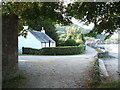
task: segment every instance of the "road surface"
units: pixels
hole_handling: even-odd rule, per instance
[[[61,56],[19,56],[19,70],[21,74],[25,74],[27,77],[25,85],[19,88],[76,88],[87,87],[88,85],[88,81],[91,79],[90,72],[92,68],[94,60],[94,56],[98,53],[95,50],[87,46],[87,49],[86,54],[81,55],[77,55]]]

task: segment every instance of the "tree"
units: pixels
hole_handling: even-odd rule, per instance
[[[82,40],[84,44],[86,40],[85,39],[83,33],[82,36]]]
[[[2,5],[3,3],[2,8],[2,14],[5,15],[10,14],[14,14],[18,15],[19,19],[19,29],[22,29],[23,25],[27,25],[29,26],[28,22],[32,21],[31,22],[34,20],[35,21],[39,20],[40,21],[45,21],[52,22],[52,24],[60,23],[65,24],[66,24],[71,21],[68,19],[66,18],[68,17],[63,17],[63,12],[61,11],[60,13],[60,9],[64,7],[60,4],[62,3],[56,2],[52,3],[54,2],[6,2],[8,3],[3,2]]]
[[[3,1],[3,5],[2,9],[3,13],[2,13],[3,15],[12,14],[16,14],[19,18],[19,31],[18,29],[19,33],[23,28],[24,25],[28,25],[29,27],[30,28],[36,30],[41,30],[42,27],[44,27],[46,31],[47,34],[53,39],[57,42],[58,40],[58,36],[55,29],[54,25],[57,23],[59,23],[66,24],[68,21],[66,17],[65,19],[62,15],[62,12],[58,12],[60,11],[58,10],[62,8],[62,5],[58,2],[53,2],[55,3],[49,2],[25,2],[27,3],[19,2],[12,2],[4,3]],[[24,36],[26,37],[27,34],[23,32],[23,33],[19,34]],[[53,17],[54,15],[54,19]]]
[[[45,33],[49,36],[54,40],[57,42],[58,40],[58,34],[56,32],[58,31],[54,28],[56,27],[51,23],[46,21],[42,21],[36,20],[38,21],[34,20],[31,22],[32,21],[28,22],[27,22],[31,29],[34,30],[41,31],[42,27],[44,27]]]
[[[80,34],[82,33],[78,34],[76,38],[77,40],[82,39],[82,34]]]
[[[120,28],[120,2],[74,2],[76,3],[69,4],[67,8],[66,6],[66,16],[73,17],[81,21],[85,22],[86,25],[87,23],[87,25],[91,23],[91,22],[94,23],[95,27],[94,28],[90,33],[91,35],[95,35],[100,34],[103,32],[108,33],[108,34],[107,38],[113,34],[116,30],[118,28]]]
[[[67,35],[66,39],[67,39],[71,36],[72,39],[76,40],[77,35],[82,32],[81,31],[81,30],[79,26],[75,26],[74,24],[70,26],[68,26],[66,27]]]
[[[82,35],[81,33],[77,35],[76,42],[79,43],[85,43],[85,40],[83,34]]]
[[[94,23],[95,27],[94,28],[90,33],[92,34],[90,35],[95,35],[100,34],[103,32],[108,33],[108,37],[112,35],[116,30],[116,29],[120,27],[120,2],[77,2],[71,3],[66,7],[59,2],[28,2],[24,3],[20,2],[11,2],[7,3],[3,3],[3,7],[2,8],[3,14],[10,14],[12,13],[18,15],[20,20],[19,23],[20,26],[27,25],[28,20],[31,20],[31,22],[34,20],[47,21],[52,22],[52,24],[60,23],[65,25],[71,23],[71,18],[73,17],[81,21],[85,22],[87,25],[91,23],[91,22]]]
[[[68,36],[65,34],[63,34],[59,36],[60,38],[58,39],[63,40],[65,41],[65,38]]]

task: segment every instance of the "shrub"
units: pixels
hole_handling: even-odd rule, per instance
[[[82,45],[80,43],[76,43],[76,46]]]
[[[59,40],[57,44],[57,46],[65,46],[65,41],[61,40]]]
[[[69,39],[65,41],[65,46],[75,46],[76,45],[76,41],[72,39]]]
[[[23,52],[21,53],[26,54],[37,55],[41,55],[41,49],[37,49],[29,48],[24,48],[23,46],[22,50]]]
[[[83,44],[83,41],[81,40],[76,40],[77,43],[82,44]]]
[[[51,47],[39,49],[25,48],[24,47],[23,54],[27,54],[38,55],[71,55],[84,53],[84,51],[83,46],[67,46],[63,47]]]

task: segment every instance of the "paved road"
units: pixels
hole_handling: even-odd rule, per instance
[[[86,54],[82,55],[58,56],[19,56],[19,69],[21,74],[23,74],[27,75],[27,83],[22,87],[25,88],[74,88],[87,87],[87,82],[91,79],[90,72],[92,66],[94,61],[94,56],[95,56],[97,52],[93,49],[89,47],[87,47],[87,51]]]

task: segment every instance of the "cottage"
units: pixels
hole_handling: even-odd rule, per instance
[[[20,55],[22,52],[22,47],[32,48],[39,49],[46,47],[56,47],[56,42],[45,33],[45,29],[44,31],[42,27],[41,33],[40,31],[31,30],[27,30],[27,34],[26,38],[23,36],[19,36],[18,39],[18,47],[19,51],[18,49]]]

